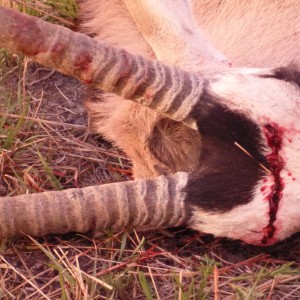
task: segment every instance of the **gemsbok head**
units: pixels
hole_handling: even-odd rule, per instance
[[[200,165],[194,173],[181,172],[172,175],[85,188],[12,197],[0,198],[0,237],[22,234],[39,235],[54,233],[100,231],[108,227],[116,229],[126,228],[149,229],[183,225],[211,234],[242,240],[250,244],[269,245],[286,238],[300,230],[300,163],[298,159],[300,151],[300,72],[295,68],[257,69],[230,68],[218,69],[214,72],[188,72],[175,67],[167,66],[156,60],[150,60],[103,44],[84,35],[5,8],[0,8],[0,46],[16,53],[22,53],[42,64],[79,79],[85,83],[116,94],[150,108],[201,133]]]

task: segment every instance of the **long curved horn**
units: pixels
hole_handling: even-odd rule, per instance
[[[79,189],[72,189],[56,192],[51,192],[0,198],[0,237],[10,237],[23,234],[38,236],[49,234],[61,234],[69,232],[80,232],[84,233],[89,231],[98,232],[107,228],[120,229],[128,228],[149,229],[161,228],[184,225],[187,219],[187,212],[185,200],[186,194],[184,190],[188,180],[188,173],[181,172],[169,177],[161,176],[157,178],[107,184]]]
[[[55,69],[67,75],[73,76],[86,83],[94,85],[106,91],[111,92],[149,107],[175,120],[186,123],[190,127],[195,128],[194,122],[190,116],[192,109],[199,99],[203,90],[203,79],[198,75],[186,72],[174,67],[167,67],[158,61],[152,61],[129,53],[124,50],[117,49],[99,42],[82,34],[73,32],[66,28],[46,22],[37,18],[26,15],[13,10],[1,7],[0,12],[0,47],[6,48],[15,53],[21,53],[44,65]]]

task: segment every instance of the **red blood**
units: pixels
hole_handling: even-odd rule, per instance
[[[27,56],[35,56],[40,53],[45,51],[45,42],[41,33],[41,29],[39,27],[37,23],[37,19],[33,19],[27,16],[21,16],[16,13],[15,19],[12,25],[10,30],[10,34],[15,42],[16,51],[21,53]],[[10,14],[14,14],[14,12],[10,12]],[[36,36],[38,38],[32,38]]]
[[[84,83],[88,85],[92,84],[93,82],[93,80],[91,79],[87,79],[89,80],[83,80]]]
[[[92,58],[88,51],[83,51],[77,55],[75,59],[74,64],[75,69],[82,71],[87,71],[89,69],[92,62]]]
[[[274,225],[278,209],[279,203],[282,197],[282,192],[284,187],[284,183],[280,173],[285,165],[283,159],[279,153],[282,147],[283,134],[284,130],[274,123],[270,123],[264,126],[264,133],[266,137],[268,145],[271,149],[271,151],[266,157],[269,164],[269,168],[272,174],[274,181],[270,194],[268,195],[269,207],[269,222],[267,226],[263,230],[264,234],[261,243],[264,244],[268,244],[270,239],[272,239],[275,233],[276,229]]]
[[[89,52],[83,50],[78,53],[75,58],[74,63],[74,73],[75,77],[80,77],[87,84],[91,84],[93,81],[93,76],[91,70],[92,63],[93,59]]]
[[[265,191],[267,187],[265,186],[264,186],[260,188],[261,192],[264,192]]]

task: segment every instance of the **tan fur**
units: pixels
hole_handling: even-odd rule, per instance
[[[238,1],[223,0],[225,1],[212,0],[208,1],[194,1],[193,10],[198,23],[212,45],[223,51],[234,65],[264,67],[286,64],[292,61],[300,63],[300,11],[297,0],[281,1],[262,0]],[[82,31],[88,34],[95,34],[96,38],[107,43],[150,58],[156,57],[170,64],[178,64],[183,68],[197,70],[204,67],[203,62],[218,60],[223,58],[219,53],[208,45],[208,53],[197,52],[197,39],[206,40],[196,28],[194,18],[187,16],[183,22],[174,20],[174,16],[183,19],[189,13],[188,2],[181,2],[182,7],[186,8],[186,15],[176,8],[170,14],[166,10],[168,1],[158,2],[150,9],[144,9],[151,1],[143,0],[137,1],[131,0],[124,3],[120,0],[83,0],[80,6],[80,16],[82,20]],[[154,177],[160,174],[166,174],[178,171],[195,171],[198,167],[201,144],[201,139],[197,132],[173,121],[164,119],[156,113],[139,105],[125,101],[119,101],[114,95],[102,94],[93,95],[101,100],[95,101],[87,101],[86,106],[90,112],[93,128],[126,152],[133,162],[133,169],[135,178],[146,177]],[[159,14],[152,13],[158,5],[166,6],[162,12],[163,17],[169,17],[169,21],[166,27],[166,21],[160,22]],[[197,37],[188,39],[188,35]],[[189,45],[188,40],[194,41]],[[176,30],[171,29],[178,26]]]
[[[200,68],[215,67],[227,59],[226,57],[216,49],[211,46],[207,41],[196,21],[195,17],[193,14],[191,3],[188,1],[176,0],[166,0],[162,1],[158,0],[123,0],[130,14],[135,22],[137,27],[140,31],[155,53],[158,59],[169,65],[177,65],[184,69],[194,71]]]
[[[224,53],[232,61],[234,66],[257,67],[274,67],[289,64],[292,60],[300,65],[300,10],[299,1],[295,0],[213,0],[198,1],[193,1],[195,14],[199,23],[210,43]]]

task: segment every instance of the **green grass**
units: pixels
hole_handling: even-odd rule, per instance
[[[77,4],[72,0],[59,0],[61,1],[55,0],[49,0],[44,2],[51,7],[53,7],[54,11],[58,13],[58,15],[62,17],[66,17],[71,19],[75,19],[77,15]]]
[[[50,22],[56,23],[70,27],[74,27],[73,21],[76,17],[77,13],[77,5],[76,1],[70,0],[0,0],[0,6],[4,6],[16,9],[22,12],[33,16],[42,18]]]

